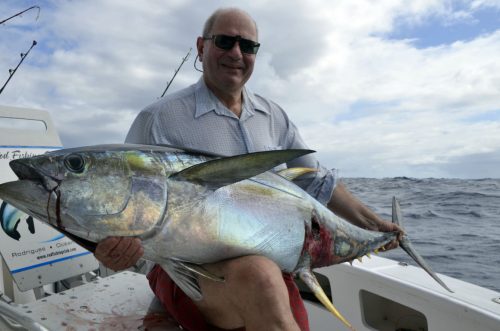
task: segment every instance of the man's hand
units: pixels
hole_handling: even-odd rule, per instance
[[[127,237],[108,237],[98,244],[94,253],[95,258],[101,262],[106,267],[116,271],[124,270],[135,265],[139,259],[143,256],[144,252],[142,245],[141,240],[137,238]]]
[[[372,230],[374,230],[384,232],[398,232],[398,235],[397,240],[394,240],[383,247],[385,248],[383,249],[388,250],[393,249],[399,247],[399,240],[401,240],[404,233],[403,229],[401,228],[397,225],[391,222],[387,221],[381,221],[379,220],[376,225],[377,227]]]

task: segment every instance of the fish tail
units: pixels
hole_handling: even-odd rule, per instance
[[[431,268],[419,253],[416,251],[407,235],[404,235],[402,239],[398,242],[403,250],[421,267],[437,282],[444,288],[450,292],[453,293],[453,292],[437,275]],[[392,211],[392,221],[396,224],[403,228],[402,220],[402,216],[399,203],[397,199],[393,196]]]

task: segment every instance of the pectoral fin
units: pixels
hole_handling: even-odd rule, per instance
[[[311,270],[307,268],[304,268],[300,270],[299,269],[298,274],[301,280],[309,287],[316,297],[325,307],[329,311],[351,330],[355,330],[352,326],[338,311],[334,306],[325,293],[314,275]]]
[[[450,292],[453,293],[453,292],[437,275],[426,262],[423,258],[414,248],[410,240],[407,235],[404,235],[402,239],[399,242],[400,247],[421,267],[435,280],[444,288]],[[402,220],[402,216],[399,203],[397,199],[393,196],[392,213],[392,221],[396,224],[403,228]]]
[[[202,299],[203,297],[201,290],[198,283],[198,275],[217,282],[224,282],[224,279],[209,272],[201,266],[186,262],[175,260],[167,260],[160,265],[170,277],[183,292],[193,300],[198,301]]]
[[[187,168],[171,176],[170,179],[188,181],[197,183],[208,187],[214,189],[246,179],[250,178],[296,158],[313,152],[315,151],[309,150],[289,149],[291,150],[277,150],[245,154],[212,160]]]

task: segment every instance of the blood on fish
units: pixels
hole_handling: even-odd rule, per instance
[[[334,256],[332,248],[334,244],[334,239],[331,232],[325,227],[321,225],[317,219],[317,216],[313,213],[311,220],[311,226],[306,228],[306,234],[303,251],[307,251],[307,252],[311,258],[311,267],[314,268],[332,265],[332,262],[339,258]]]

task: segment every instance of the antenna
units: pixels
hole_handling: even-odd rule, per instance
[[[165,94],[168,89],[176,76],[178,72],[182,66],[187,60],[189,57],[192,50],[192,48],[190,48],[187,54],[182,60],[179,66],[178,67],[175,71],[173,76],[168,83],[160,98],[164,97]]]

